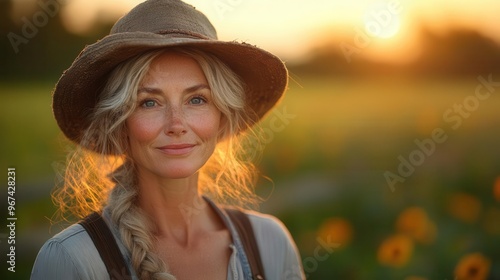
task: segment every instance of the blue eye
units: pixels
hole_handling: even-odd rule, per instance
[[[189,103],[193,105],[200,105],[205,103],[206,102],[204,98],[200,97],[192,97],[194,98],[190,99]]]
[[[142,102],[141,106],[146,108],[150,108],[155,106],[156,105],[156,101],[152,100],[146,100]]]

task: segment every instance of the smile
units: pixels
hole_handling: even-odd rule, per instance
[[[194,149],[196,145],[194,144],[172,144],[174,145],[169,145],[163,146],[158,148],[161,152],[168,155],[179,156],[185,155],[189,153]]]

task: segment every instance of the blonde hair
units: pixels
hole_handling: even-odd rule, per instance
[[[128,149],[125,121],[135,109],[137,88],[147,73],[152,61],[166,51],[166,49],[149,52],[131,59],[119,65],[110,75],[92,115],[89,128],[85,131],[80,143],[68,157],[62,186],[53,193],[53,200],[59,207],[59,213],[64,217],[73,215],[77,218],[82,218],[94,211],[101,211],[106,204],[110,209],[112,221],[117,225],[123,242],[130,252],[132,265],[140,279],[176,279],[167,272],[166,266],[155,252],[153,238],[149,221],[138,206],[136,202],[138,194],[134,163],[127,157]],[[209,197],[219,203],[248,207],[255,206],[259,201],[253,190],[256,178],[256,169],[244,152],[256,152],[245,149],[244,144],[249,135],[253,135],[248,110],[245,106],[245,97],[244,84],[234,72],[214,55],[191,48],[167,49],[190,57],[197,61],[204,73],[211,89],[215,105],[221,111],[224,120],[219,135],[219,141],[213,155],[199,172],[200,193]]]

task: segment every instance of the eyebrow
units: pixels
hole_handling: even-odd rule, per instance
[[[163,92],[161,89],[153,87],[141,86],[140,86],[137,91],[138,94],[144,92],[144,93],[155,94],[162,94]],[[183,90],[183,93],[186,94],[190,93],[195,92],[202,89],[206,89],[210,90],[210,87],[206,84],[198,84],[187,88]]]

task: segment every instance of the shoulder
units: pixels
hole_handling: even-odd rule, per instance
[[[257,242],[267,278],[268,279],[303,279],[302,266],[299,253],[292,237],[285,225],[277,218],[271,215],[246,210],[245,212],[248,216],[252,225],[255,236]]]
[[[66,250],[67,252],[71,252],[80,249],[79,247],[87,247],[93,243],[85,229],[79,224],[73,224],[59,233],[54,236],[47,241],[42,248],[51,246],[52,245],[60,246],[60,248]]]
[[[245,212],[248,216],[252,225],[255,236],[260,248],[261,247],[266,250],[271,247],[273,250],[277,250],[277,252],[281,252],[292,251],[296,252],[296,247],[291,235],[285,225],[277,218],[271,215],[259,213],[254,211],[250,211],[246,210]]]
[[[40,250],[35,261],[32,272],[31,279],[106,279],[107,272],[98,252],[86,230],[80,224],[73,224],[47,241]]]
[[[292,239],[290,234],[288,230],[284,224],[280,220],[274,216],[253,211],[245,210],[245,212],[249,218],[251,222],[254,231],[256,235],[264,235],[277,241],[284,241]]]

